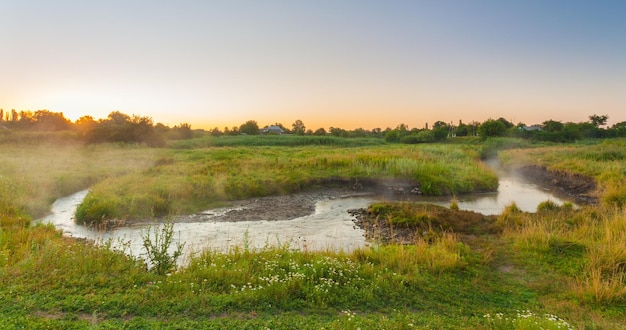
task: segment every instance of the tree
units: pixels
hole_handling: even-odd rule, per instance
[[[79,137],[84,138],[86,138],[93,130],[97,123],[92,116],[83,116],[76,120],[75,125],[78,131]]]
[[[471,129],[468,125],[461,123],[460,124],[456,130],[456,135],[460,137],[467,136],[470,134],[470,129]]]
[[[615,136],[622,137],[626,137],[626,121],[622,121],[613,125],[611,129],[612,130],[615,132]]]
[[[542,122],[543,130],[550,132],[559,132],[563,130],[564,128],[564,124],[558,121],[550,120],[549,120]]]
[[[596,114],[589,116],[589,118],[592,124],[597,127],[605,125],[609,117],[607,116],[609,115],[594,115]]]
[[[47,110],[38,110],[33,114],[33,118],[35,122],[35,128],[39,130],[48,131],[53,131],[66,130],[70,128],[71,122],[64,117],[63,113],[57,112],[51,112]]]
[[[253,120],[249,120],[243,124],[239,127],[239,131],[241,134],[254,135],[258,135],[259,133],[259,127],[256,121]]]
[[[18,112],[14,109],[12,109],[11,114],[11,122],[15,122],[14,123],[18,121],[19,120],[19,116]]]
[[[478,127],[478,134],[482,139],[486,139],[488,137],[494,137],[503,136],[507,128],[503,122],[499,120],[488,119],[484,122]]]
[[[28,128],[32,127],[35,122],[34,115],[35,114],[31,111],[20,111],[19,116],[18,127],[24,128]]]
[[[127,115],[118,111],[112,111],[108,116],[108,121],[109,121],[114,125],[118,126],[122,126],[128,122],[130,121],[130,116]]]
[[[218,129],[220,128],[216,127],[214,128],[210,131],[210,135],[216,137],[218,137],[222,135],[223,133]]]
[[[505,129],[509,129],[515,126],[514,124],[505,119],[501,117],[496,120],[499,121],[503,124],[504,124],[505,128]]]
[[[329,130],[331,135],[339,137],[343,137],[347,136],[348,132],[341,128],[330,127]]]
[[[384,138],[386,142],[399,142],[402,136],[401,137],[400,132],[398,129],[395,129],[391,130],[386,133]]]
[[[297,119],[292,125],[292,132],[295,134],[300,135],[304,135],[306,131],[306,128],[304,124],[301,120]]]
[[[442,121],[438,121],[433,124],[432,129],[433,136],[435,140],[439,141],[443,140],[447,138],[450,131],[450,126],[446,123]]]
[[[318,128],[318,129],[314,131],[313,135],[320,136],[325,136],[327,133],[325,129],[323,128]]]
[[[380,128],[373,128],[371,132],[373,136],[380,137],[384,136],[382,134],[382,129]]]
[[[187,123],[180,123],[182,124],[173,127],[174,137],[176,139],[189,139],[193,137],[193,133],[191,129],[191,125]]]

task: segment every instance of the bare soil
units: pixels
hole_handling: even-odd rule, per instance
[[[267,221],[278,220],[290,220],[315,213],[315,205],[317,201],[359,195],[368,195],[377,196],[384,200],[393,200],[403,195],[421,195],[419,184],[405,180],[368,180],[340,179],[334,178],[311,190],[292,194],[262,197],[250,199],[232,201],[227,208],[215,209],[190,215],[175,217],[174,222],[220,221],[222,222],[251,221],[262,219]],[[526,166],[520,169],[523,175],[540,183],[557,187],[582,203],[596,203],[597,199],[594,194],[596,187],[595,181],[591,178],[580,175],[574,175],[563,172],[549,171],[545,167],[533,166]],[[364,229],[371,232],[365,235],[374,236],[373,230],[379,231],[376,235],[390,236],[392,231],[382,228],[380,224],[371,223],[371,219],[367,220],[367,210],[362,209],[349,211],[355,218],[355,224]],[[394,237],[384,237],[384,240],[408,241],[413,240],[415,235],[414,231],[407,230],[393,232]],[[127,221],[126,225],[132,224]]]
[[[251,221],[262,219],[268,221],[289,220],[309,215],[315,212],[315,205],[317,201],[336,198],[355,193],[355,191],[343,188],[320,188],[309,191],[300,192],[293,194],[262,197],[244,200],[238,200],[230,202],[228,207],[201,212],[190,216],[183,216],[176,218],[176,222],[197,222],[203,219],[222,222]]]
[[[597,185],[594,178],[578,174],[574,174],[564,171],[547,170],[547,167],[532,165],[522,167],[519,169],[520,173],[526,177],[545,185],[557,187],[566,194],[576,199],[578,203],[585,204],[595,204],[598,202],[597,189]]]
[[[563,171],[551,171],[544,167],[536,166],[525,166],[518,170],[528,179],[542,185],[556,187],[582,204],[594,204],[598,203],[596,182],[593,178],[577,174],[573,174]],[[373,215],[366,209],[348,210],[354,218],[355,225],[364,230],[366,238],[378,240],[386,243],[411,244],[417,237],[427,238],[430,233],[422,228],[392,228],[388,222]],[[492,226],[496,217],[492,216],[485,216],[473,212],[449,210],[435,216],[451,224],[456,224],[455,228],[448,228],[465,237],[472,237],[476,232],[467,232],[467,228],[481,228],[484,233],[492,232],[496,227]],[[486,224],[492,228],[482,226]]]
[[[315,213],[315,206],[318,201],[345,197],[374,195],[383,198],[390,198],[394,196],[411,195],[419,195],[421,192],[418,185],[408,180],[394,179],[375,180],[369,179],[362,180],[358,179],[331,178],[316,187],[306,191],[302,191],[291,194],[270,196],[240,200],[230,201],[228,207],[209,210],[190,215],[175,217],[174,222],[186,222],[215,221],[226,222],[263,220],[267,221],[290,220]]]

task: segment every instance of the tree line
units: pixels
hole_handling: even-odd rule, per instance
[[[164,146],[167,139],[187,139],[193,137],[193,132],[190,124],[184,123],[177,125],[172,128],[160,123],[154,123],[151,117],[132,115],[132,116],[116,111],[110,113],[107,118],[96,120],[91,116],[84,116],[73,122],[66,118],[62,112],[52,112],[47,110],[29,111],[15,111],[5,112],[0,108],[0,130],[6,134],[12,130],[37,131],[75,131],[80,139],[88,143],[120,142],[144,144],[154,147]]]
[[[178,139],[188,139],[196,136],[211,135],[216,137],[227,135],[291,134],[296,135],[333,136],[347,138],[382,138],[387,142],[412,144],[437,142],[453,137],[477,136],[484,139],[491,137],[515,137],[537,141],[570,142],[583,139],[594,138],[626,137],[626,122],[621,122],[605,128],[608,115],[590,115],[588,121],[576,123],[570,122],[565,123],[551,119],[537,125],[515,124],[503,118],[489,119],[482,122],[473,121],[467,124],[460,120],[458,124],[436,121],[431,127],[427,124],[422,128],[410,128],[405,124],[400,124],[393,128],[375,128],[370,130],[361,128],[348,130],[336,127],[312,129],[307,128],[301,120],[297,120],[288,127],[280,123],[260,127],[256,120],[249,120],[238,126],[226,127],[222,130],[216,127],[212,130],[192,129],[190,124],[182,123],[171,128],[161,123],[154,123],[151,117],[124,114],[118,111],[111,112],[106,118],[96,120],[91,116],[84,116],[73,122],[64,117],[63,112],[52,112],[47,110],[29,111],[5,111],[0,108],[0,132],[12,130],[57,131],[75,131],[80,139],[88,143],[120,142],[144,144],[155,147],[164,146],[167,140]]]

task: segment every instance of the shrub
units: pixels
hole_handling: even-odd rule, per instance
[[[106,220],[119,218],[116,201],[111,199],[101,198],[90,193],[77,208],[75,215],[76,222],[80,224],[92,224],[97,225],[102,223]]]
[[[146,250],[146,255],[149,268],[157,274],[164,275],[176,268],[178,258],[182,255],[185,244],[177,243],[174,251],[170,254],[169,250],[173,240],[173,223],[167,222],[162,225],[160,231],[158,226],[148,226],[145,231],[142,231],[141,235],[144,249]]]

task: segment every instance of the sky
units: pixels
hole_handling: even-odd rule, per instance
[[[550,119],[565,122],[585,122],[591,114],[609,115],[608,125],[626,120],[626,1],[611,0],[456,0],[284,0],[162,1],[158,0],[56,1],[0,0],[0,109],[49,110],[75,120],[84,115],[103,118],[113,111],[152,117],[154,121],[172,126],[182,123],[206,129],[238,126],[250,119],[262,126],[279,122],[288,127],[299,118],[310,129],[337,127],[346,129],[395,127],[399,124],[420,128],[435,122],[470,122],[502,117],[514,123],[536,124]]]

